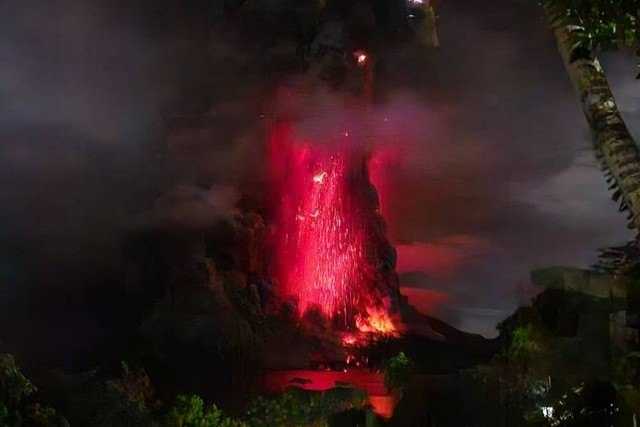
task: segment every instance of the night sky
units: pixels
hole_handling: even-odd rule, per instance
[[[413,112],[427,137],[406,141],[405,154],[389,174],[393,183],[383,201],[399,254],[399,269],[406,292],[418,306],[421,299],[426,309],[461,328],[490,336],[497,321],[510,314],[517,305],[528,301],[537,290],[530,285],[529,272],[532,268],[554,265],[587,267],[596,261],[596,249],[630,240],[623,216],[609,198],[602,173],[596,165],[587,126],[537,2],[522,1],[466,2],[447,1],[442,7],[439,27],[442,49],[434,56],[413,52],[399,53],[389,79],[426,104],[425,111]],[[631,57],[606,58],[605,64],[627,122],[639,132],[638,95]]]
[[[0,11],[0,252],[0,292],[4,309],[19,302],[35,308],[18,319],[29,329],[36,329],[43,310],[61,311],[77,294],[117,279],[121,237],[134,226],[160,218],[206,225],[230,213],[241,175],[259,162],[254,153],[261,127],[259,96],[280,77],[277,72],[263,72],[269,67],[260,46],[246,46],[229,34],[215,36],[212,49],[198,29],[207,26],[195,3],[192,10],[165,8],[157,1],[128,10],[125,2],[74,2],[65,0],[32,8],[4,3]],[[378,186],[391,237],[399,252],[398,268],[404,292],[420,308],[460,328],[492,336],[496,323],[535,293],[528,281],[531,268],[553,265],[587,266],[595,262],[597,248],[626,242],[631,236],[606,190],[605,180],[594,161],[589,132],[536,1],[442,1],[439,25],[441,48],[435,52],[408,46],[387,52],[377,79],[385,101],[377,105],[374,117],[390,119],[391,128],[382,127],[372,157],[372,175]],[[204,104],[220,119],[217,133],[170,136],[170,145],[190,137],[189,153],[164,152],[167,114],[199,112]],[[631,58],[617,57],[605,61],[623,112],[640,133],[640,118]],[[91,329],[93,313],[61,312],[59,325],[48,323],[46,327],[68,331],[65,322],[82,319],[80,328]]]

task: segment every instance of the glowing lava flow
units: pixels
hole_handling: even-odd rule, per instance
[[[386,335],[390,335],[396,333],[396,328],[387,311],[374,307],[366,307],[367,315],[357,315],[355,319],[357,329],[362,332]]]
[[[360,267],[364,262],[364,248],[362,231],[348,216],[344,191],[345,181],[345,164],[346,160],[342,154],[337,153],[316,162],[310,167],[319,169],[313,176],[313,184],[299,207],[297,217],[297,234],[295,238],[300,255],[287,282],[297,284],[296,293],[299,299],[299,308],[303,313],[310,305],[317,304],[327,317],[340,313],[346,316],[349,311],[357,302],[357,295],[352,291],[363,279]]]
[[[366,262],[365,257],[364,231],[355,217],[357,213],[351,209],[347,190],[348,182],[347,174],[349,157],[345,152],[327,153],[301,143],[290,153],[292,162],[289,167],[290,187],[284,197],[279,224],[285,231],[281,249],[285,260],[281,274],[285,293],[297,297],[300,314],[312,306],[317,306],[327,317],[352,315],[359,302],[358,289],[365,279]]]
[[[276,219],[277,232],[275,245],[277,260],[276,275],[279,279],[281,295],[295,298],[300,316],[314,306],[328,318],[343,320],[345,326],[357,327],[365,332],[385,333],[393,330],[393,324],[382,306],[382,299],[375,282],[379,277],[376,272],[375,244],[369,240],[375,235],[375,221],[371,219],[377,214],[370,201],[371,195],[365,156],[345,143],[338,142],[324,145],[312,144],[295,140],[289,127],[281,124],[273,133],[269,146],[272,177],[278,184]]]

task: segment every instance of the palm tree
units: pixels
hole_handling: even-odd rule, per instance
[[[640,231],[640,153],[621,115],[603,69],[595,53],[600,50],[634,45],[638,44],[638,27],[640,10],[634,0],[543,0],[543,5],[547,19],[554,33],[560,53],[569,77],[580,100],[584,113],[593,133],[596,152],[601,161],[614,194],[613,199],[619,203],[620,211],[629,210],[629,228]]]

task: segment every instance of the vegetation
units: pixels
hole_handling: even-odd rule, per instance
[[[572,59],[590,57],[601,51],[625,48],[637,48],[640,41],[640,9],[637,0],[544,0],[545,5],[554,12],[554,24],[562,24],[571,26],[574,43],[572,47]]]
[[[622,409],[626,412],[640,414],[640,352],[633,351],[626,354],[618,355],[614,360],[614,383],[620,396]]]
[[[190,427],[286,427],[309,426],[320,427],[329,426],[337,414],[365,410],[368,400],[366,394],[358,389],[339,387],[323,392],[316,392],[294,389],[270,398],[260,397],[254,400],[244,414],[238,417],[229,416],[214,404],[207,405],[201,397],[196,395],[178,395],[173,406],[165,407],[156,398],[150,379],[143,369],[132,369],[122,361],[122,372],[117,378],[97,381],[92,377],[71,396],[70,419],[73,425],[107,426]],[[0,427],[38,426],[45,427],[69,427],[69,423],[52,408],[33,401],[32,396],[36,391],[35,387],[16,365],[13,356],[4,354],[0,358]]]
[[[144,369],[140,368],[133,370],[130,369],[127,363],[121,361],[122,372],[121,377],[107,381],[107,386],[117,391],[132,403],[137,405],[144,410],[158,405],[154,397],[155,393],[149,377]]]
[[[178,395],[175,406],[169,411],[164,424],[167,427],[247,427],[246,423],[234,419],[225,415],[214,403],[207,407],[199,396],[193,395]]]
[[[349,388],[340,387],[324,392],[313,392],[297,389],[293,389],[271,398],[260,397],[254,400],[243,417],[233,418],[226,415],[214,404],[207,407],[198,395],[178,396],[175,406],[166,415],[163,426],[168,427],[287,427],[309,426],[320,427],[328,426],[332,417],[337,414],[352,410],[362,410],[367,403],[366,395],[358,390]]]
[[[606,376],[576,368],[574,372],[569,372],[564,348],[567,338],[555,336],[553,321],[546,323],[542,314],[543,306],[532,310],[520,309],[512,320],[516,323],[502,323],[501,330],[505,341],[503,350],[496,355],[490,364],[475,369],[475,377],[484,387],[486,395],[494,394],[498,396],[504,411],[507,425],[551,426],[574,426],[629,425],[640,401],[636,386],[640,367],[640,358],[637,353],[631,352],[617,359],[614,365],[614,381],[605,380]]]
[[[327,426],[331,417],[336,414],[353,409],[363,409],[367,403],[366,394],[358,390],[344,387],[339,387],[323,392],[312,392],[296,389],[290,390],[274,398],[268,399],[260,397],[251,404],[246,416],[247,424],[252,427],[273,426],[284,427],[307,426]]]
[[[18,367],[13,356],[8,354],[0,354],[0,427],[14,427],[27,425],[32,426],[38,426],[61,427],[68,426],[67,420],[58,415],[54,409],[33,400],[33,396],[37,389]]]
[[[543,346],[543,333],[538,330],[530,323],[525,326],[518,326],[513,332],[510,344],[506,351],[505,357],[509,363],[514,364],[527,371],[532,365],[534,361],[542,356],[544,351]]]
[[[384,370],[384,380],[386,387],[390,390],[394,390],[399,391],[407,385],[414,370],[414,364],[402,351],[399,354],[391,358],[386,362]]]
[[[508,347],[496,357],[496,363],[502,366],[502,378],[505,391],[510,395],[516,393],[525,398],[545,393],[549,389],[548,379],[550,372],[550,367],[548,362],[549,354],[548,344],[545,339],[545,333],[539,328],[530,323],[516,328],[513,332]]]
[[[502,333],[507,334],[507,340],[503,349],[492,360],[488,365],[477,367],[473,373],[476,380],[485,387],[487,395],[495,394],[505,410],[507,425],[519,425],[534,420],[540,412],[539,405],[547,399],[551,388],[550,379],[550,357],[549,345],[544,328],[532,320],[528,319],[511,330],[502,329]]]
[[[637,2],[630,0],[543,0],[543,6],[556,39],[559,50],[569,77],[581,102],[583,111],[594,135],[595,148],[611,186],[614,201],[619,202],[620,211],[629,211],[630,228],[640,229],[640,154],[619,110],[602,66],[597,58],[598,52],[603,49],[638,45],[638,17]]]
[[[148,376],[144,370],[140,368],[132,370],[124,361],[121,365],[121,372],[118,377],[111,379],[100,379],[91,378],[74,393],[71,398],[71,408],[70,419],[74,425],[109,426],[146,426],[153,425],[153,412],[160,404],[154,400],[154,390]]]

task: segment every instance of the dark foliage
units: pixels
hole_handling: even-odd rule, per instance
[[[544,4],[554,11],[554,23],[570,26],[574,39],[574,44],[572,48],[572,59],[576,60],[593,55],[600,51],[624,48],[638,49],[640,38],[640,6],[637,0],[543,0]]]

